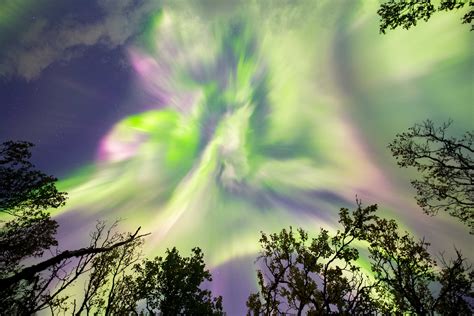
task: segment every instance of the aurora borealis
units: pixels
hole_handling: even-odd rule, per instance
[[[378,34],[377,1],[161,1],[143,0],[64,2],[53,1],[44,7],[26,0],[0,3],[0,42],[5,49],[0,55],[0,140],[23,139],[36,143],[37,166],[60,177],[59,187],[70,195],[67,205],[54,214],[61,224],[59,240],[65,247],[82,246],[97,219],[122,219],[121,229],[152,232],[145,245],[146,255],[160,254],[168,247],[176,246],[185,253],[195,246],[201,247],[214,278],[211,289],[224,297],[224,309],[232,314],[244,310],[246,296],[255,285],[254,263],[260,231],[274,232],[290,225],[315,232],[321,227],[337,230],[337,211],[342,207],[354,207],[356,195],[366,204],[377,203],[384,215],[397,219],[403,228],[432,242],[434,252],[457,247],[467,250],[472,240],[461,224],[443,214],[429,218],[416,206],[409,180],[415,173],[399,169],[386,146],[396,134],[427,118],[440,122],[453,119],[453,134],[473,127],[473,61],[472,36],[456,15],[439,15],[409,31],[399,30]]]

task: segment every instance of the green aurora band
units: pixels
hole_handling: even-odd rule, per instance
[[[155,13],[141,38],[129,47],[129,56],[136,72],[136,84],[156,100],[149,110],[123,119],[101,140],[97,162],[75,173],[60,183],[60,188],[67,191],[70,197],[67,205],[57,213],[61,216],[75,215],[77,226],[62,239],[85,243],[84,230],[90,230],[94,220],[124,218],[121,228],[132,230],[141,225],[143,231],[152,233],[145,245],[147,255],[161,254],[168,247],[176,246],[185,253],[195,246],[201,246],[211,269],[235,260],[249,258],[248,280],[253,277],[252,258],[256,256],[260,231],[275,232],[290,225],[317,232],[320,227],[336,230],[339,207],[354,207],[356,194],[365,204],[378,203],[383,215],[398,219],[402,227],[420,236],[425,235],[439,250],[452,248],[453,242],[461,249],[469,244],[467,233],[457,222],[442,214],[434,219],[426,216],[416,207],[409,184],[410,172],[398,169],[386,146],[395,134],[427,118],[440,122],[453,119],[456,134],[472,125],[472,74],[473,56],[469,29],[459,23],[458,16],[441,15],[409,31],[394,31],[384,36],[378,34],[377,1],[300,1],[294,2],[249,1],[212,6],[206,2],[178,2]]]

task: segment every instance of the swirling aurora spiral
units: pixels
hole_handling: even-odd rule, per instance
[[[471,59],[464,35],[453,35],[447,39],[452,45],[425,58],[409,55],[427,45],[421,42],[415,49],[391,50],[401,35],[373,40],[377,29],[373,13],[375,3],[359,5],[357,16],[344,6],[335,4],[326,18],[324,13],[329,7],[323,0],[320,5],[281,6],[265,12],[259,4],[224,16],[217,14],[200,18],[181,12],[180,8],[163,9],[155,14],[143,36],[127,50],[136,75],[136,84],[151,102],[148,110],[123,118],[101,139],[96,162],[82,169],[60,183],[60,187],[70,193],[68,205],[59,211],[60,222],[74,219],[75,227],[60,238],[72,242],[87,240],[84,233],[97,218],[124,219],[123,228],[132,230],[139,226],[151,234],[145,245],[146,255],[160,254],[168,247],[176,246],[185,253],[195,246],[203,248],[208,266],[215,271],[213,289],[223,295],[231,309],[244,309],[242,298],[254,285],[253,260],[257,252],[260,231],[273,232],[290,225],[316,232],[320,227],[337,228],[337,210],[341,207],[352,207],[357,194],[367,203],[380,203],[387,214],[411,223],[407,229],[421,232],[428,221],[433,220],[432,226],[441,227],[441,221],[426,218],[415,208],[407,189],[393,179],[394,161],[389,161],[385,146],[404,118],[392,107],[406,102],[388,87],[396,85],[409,100],[422,102],[414,117],[426,118],[429,98],[418,94],[408,87],[415,82],[431,85],[431,90],[444,81],[436,77],[429,79],[427,74],[447,60],[457,60],[448,67],[455,69]],[[440,20],[421,32],[402,35],[412,40],[431,34],[441,25],[453,25],[452,20]],[[452,113],[461,126],[469,124],[462,114],[469,110],[460,108]],[[366,56],[360,53],[361,46],[372,41],[374,48]],[[387,130],[377,135],[367,132],[383,125]],[[449,85],[437,93],[443,97],[455,88]],[[227,298],[237,287],[243,288],[235,298]],[[366,64],[370,59],[380,63],[375,67]],[[377,104],[383,97],[389,100],[387,105]],[[458,224],[449,222],[445,232]],[[446,113],[441,105],[436,113]],[[331,21],[345,18],[345,23]],[[408,114],[406,106],[399,109]],[[381,114],[383,106],[388,114]],[[374,90],[370,96],[363,93]]]

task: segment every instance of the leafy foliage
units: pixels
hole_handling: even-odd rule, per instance
[[[307,233],[300,228],[296,235],[292,229],[282,231],[278,234],[267,235],[263,233],[260,242],[262,250],[258,260],[263,263],[263,269],[257,271],[259,292],[250,295],[247,302],[248,314],[262,315],[270,315],[282,313],[311,314],[329,314],[335,312],[345,314],[352,314],[364,311],[368,313],[376,307],[371,297],[371,292],[375,285],[362,273],[356,263],[359,257],[359,251],[351,245],[356,240],[365,236],[370,224],[374,217],[375,205],[364,208],[359,208],[351,215],[347,209],[340,209],[340,223],[344,228],[331,237],[327,230],[322,229],[318,235],[310,240]]]
[[[36,170],[34,166],[29,160],[31,156],[30,149],[33,144],[26,142],[14,142],[10,141],[0,144],[0,213],[4,213],[2,219],[11,219],[3,224],[0,231],[0,276],[4,276],[18,268],[20,261],[30,257],[37,257],[42,256],[45,250],[57,245],[55,236],[58,225],[45,210],[49,208],[56,208],[64,205],[66,194],[57,190],[55,186],[56,178],[47,175],[40,171]]]
[[[222,296],[213,298],[211,292],[200,288],[203,281],[212,281],[211,274],[205,268],[202,251],[198,248],[193,248],[191,257],[182,257],[176,249],[168,250],[165,257],[157,257],[152,260],[141,260],[140,252],[142,240],[136,240],[123,246],[101,254],[92,259],[88,275],[88,279],[84,287],[84,295],[81,303],[74,302],[65,305],[64,311],[72,310],[72,314],[78,315],[82,314],[119,315],[137,314],[162,315],[222,315]]]
[[[371,260],[371,268],[374,274],[375,279],[379,281],[377,289],[381,297],[385,297],[386,307],[390,313],[400,311],[418,314],[425,314],[432,309],[434,301],[430,290],[428,286],[435,280],[434,268],[436,264],[427,251],[428,244],[424,240],[416,241],[407,233],[400,235],[398,231],[398,227],[394,220],[378,219],[368,235],[370,243],[369,251]]]
[[[55,186],[56,178],[52,176],[49,176],[38,170],[36,170],[34,165],[29,160],[31,156],[30,148],[34,145],[28,142],[18,142],[8,141],[0,145],[0,211],[14,215],[18,212],[22,212],[26,209],[31,210],[45,210],[51,208],[57,208],[65,204],[66,197],[66,193],[58,191]]]
[[[64,205],[66,194],[57,190],[55,186],[55,178],[35,169],[34,165],[29,160],[31,156],[30,149],[33,145],[27,142],[14,142],[10,141],[0,144],[0,211],[3,221],[0,231],[0,278],[8,277],[22,269],[22,262],[32,257],[41,257],[47,249],[57,245],[55,237],[58,225],[45,210],[49,208],[56,208]],[[32,291],[27,290],[34,288],[34,284],[27,285],[23,281],[13,288],[9,287],[2,290],[16,293],[15,302],[23,301],[20,306],[16,306],[13,301],[4,296],[1,302],[0,312],[3,312],[3,307],[5,306],[19,312],[30,306]],[[36,279],[33,283],[40,284]]]
[[[167,251],[165,258],[157,257],[152,260],[146,260],[141,264],[135,266],[134,270],[138,276],[136,280],[136,286],[138,289],[138,299],[145,300],[146,309],[150,314],[154,314],[158,311],[164,315],[219,315],[223,314],[222,307],[222,297],[213,298],[211,291],[201,289],[200,286],[204,281],[213,281],[209,271],[205,269],[202,251],[198,248],[193,248],[191,257],[184,257],[180,256],[176,248]]]
[[[0,263],[0,277],[5,276],[17,270],[21,267],[20,262],[30,257],[39,257],[43,255],[45,251],[51,247],[58,245],[55,236],[58,225],[55,221],[50,218],[49,214],[42,211],[26,210],[17,212],[18,216],[4,224],[0,230]]]
[[[347,209],[340,209],[340,222],[343,228],[331,237],[327,231],[322,229],[318,235],[310,240],[307,233],[301,229],[295,234],[291,228],[276,234],[267,235],[263,233],[260,242],[263,248],[257,260],[263,264],[263,269],[257,271],[258,287],[259,291],[250,295],[247,301],[248,315],[272,315],[284,313],[316,315],[341,314],[345,315],[362,314],[410,314],[425,315],[439,313],[446,315],[470,315],[474,310],[470,303],[474,299],[472,287],[474,276],[474,272],[458,250],[456,259],[447,262],[443,259],[441,263],[442,269],[437,269],[438,263],[428,251],[429,243],[422,239],[417,241],[408,233],[400,233],[395,221],[375,216],[376,204],[363,209],[360,205],[351,215]],[[368,275],[358,266],[359,252],[352,244],[357,242],[359,246],[364,244],[368,246],[368,255],[365,259],[369,262],[372,274]]]
[[[72,314],[78,315],[83,314],[118,315],[137,314],[188,315],[222,315],[222,297],[212,297],[212,292],[200,288],[203,281],[212,281],[211,274],[205,268],[202,251],[198,248],[193,248],[191,257],[182,257],[176,249],[168,250],[165,257],[157,257],[152,260],[141,260],[140,252],[142,241],[136,240],[119,248],[103,253],[92,259],[88,275],[88,279],[84,287],[84,295],[81,303],[74,302],[65,305],[64,310],[72,310]]]
[[[381,299],[381,310],[385,313],[404,313],[422,315],[438,313],[442,315],[471,315],[474,309],[470,302],[474,299],[472,287],[474,279],[474,270],[464,262],[467,261],[457,249],[456,258],[448,263],[444,258],[439,262],[432,257],[428,250],[429,244],[423,239],[416,241],[409,233],[400,234],[396,221],[380,218],[376,218],[375,224],[367,235],[367,239],[370,243],[369,249],[371,265],[371,269],[378,284],[376,291]],[[432,289],[440,288],[439,294]],[[443,268],[436,269],[440,263]]]
[[[440,4],[437,9],[433,3],[429,0],[391,0],[382,4],[377,12],[380,17],[380,33],[385,34],[387,29],[394,29],[400,26],[406,29],[416,25],[419,20],[428,21],[434,13],[445,11],[446,12],[465,8],[467,1],[459,0],[441,0]],[[469,8],[462,18],[462,24],[471,24],[471,31],[474,30],[474,25],[472,23],[474,16],[474,2],[469,0],[468,4]]]
[[[469,227],[472,235],[474,231],[474,131],[468,131],[459,139],[447,136],[446,131],[451,122],[446,123],[437,129],[431,121],[427,120],[421,124],[417,124],[404,133],[398,134],[396,138],[389,146],[400,167],[415,167],[419,172],[422,178],[413,180],[412,184],[417,192],[416,200],[427,214],[435,215],[440,210],[446,211],[451,215],[457,218]]]

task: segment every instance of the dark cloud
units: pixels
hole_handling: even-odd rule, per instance
[[[150,14],[159,8],[161,1],[149,0],[97,0],[96,4],[103,12],[101,18],[89,23],[80,22],[76,19],[71,18],[74,14],[66,15],[61,19],[53,21],[48,19],[40,18],[33,22],[28,29],[20,34],[15,42],[5,48],[0,60],[0,76],[6,77],[17,76],[29,80],[34,79],[46,68],[53,63],[59,61],[67,61],[81,54],[88,47],[99,44],[112,49],[124,44],[131,38],[139,33]]]

